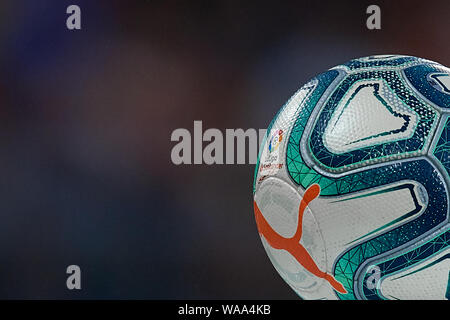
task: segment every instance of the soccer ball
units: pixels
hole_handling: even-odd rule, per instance
[[[255,217],[264,248],[276,270],[300,297],[306,299],[450,299],[450,225],[449,221],[450,161],[450,69],[431,61],[410,56],[384,55],[355,59],[322,73],[300,88],[281,109],[270,124],[260,151],[256,168],[253,188]]]

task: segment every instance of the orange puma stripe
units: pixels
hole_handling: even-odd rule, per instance
[[[262,214],[255,201],[254,202],[254,207],[255,217],[259,232],[274,249],[283,249],[287,251],[307,270],[313,274],[328,281],[333,288],[337,291],[344,294],[347,292],[341,283],[336,280],[331,274],[321,271],[303,245],[300,244],[300,240],[302,236],[302,227],[303,215],[306,208],[311,201],[317,198],[320,193],[320,186],[317,184],[312,184],[306,191],[300,203],[297,229],[293,237],[289,238],[282,237],[272,228]]]

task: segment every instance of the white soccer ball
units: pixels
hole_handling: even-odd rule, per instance
[[[253,191],[256,223],[265,249],[276,270],[300,297],[306,299],[450,299],[450,226],[449,222],[450,150],[450,69],[431,61],[409,56],[384,55],[355,59],[322,73],[300,88],[281,109],[270,124],[257,162]]]

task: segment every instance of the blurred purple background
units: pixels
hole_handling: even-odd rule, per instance
[[[203,120],[203,128],[266,128],[280,106],[308,79],[329,68],[352,58],[376,54],[397,53],[419,56],[450,65],[450,47],[448,40],[450,1],[295,1],[291,2],[195,1],[78,1],[10,0],[0,4],[0,265],[0,298],[242,299],[291,299],[297,297],[274,270],[262,247],[253,217],[252,194],[253,165],[172,165],[169,152],[176,143],[170,141],[171,132],[178,127],[193,131],[193,120]],[[82,31],[69,31],[66,27],[66,7],[71,4],[80,5],[82,12]],[[370,31],[366,28],[366,7],[374,2],[382,9],[382,30]],[[82,291],[69,291],[66,287],[66,266],[76,264],[82,268]]]

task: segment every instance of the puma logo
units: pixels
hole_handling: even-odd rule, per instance
[[[254,211],[259,233],[266,239],[270,246],[276,249],[283,249],[290,253],[305,269],[316,276],[324,279],[337,291],[343,294],[347,293],[347,292],[341,283],[336,280],[332,275],[320,270],[304,246],[300,242],[302,235],[302,226],[304,211],[310,202],[319,196],[320,192],[320,187],[318,184],[314,184],[307,188],[303,197],[300,203],[298,214],[298,223],[296,231],[293,237],[289,238],[286,238],[278,234],[269,224],[262,214],[255,201],[254,202]]]

